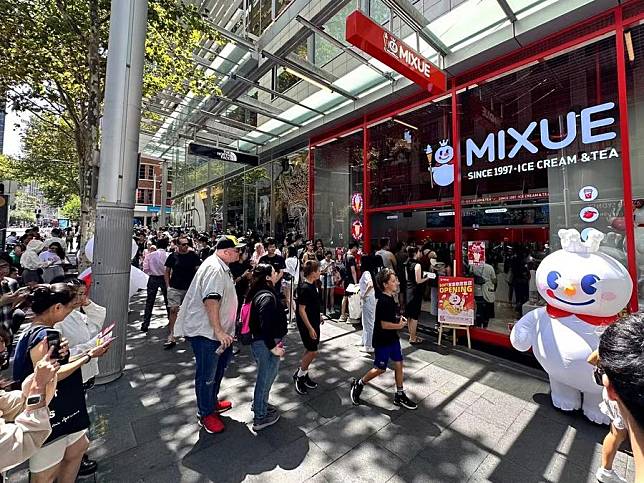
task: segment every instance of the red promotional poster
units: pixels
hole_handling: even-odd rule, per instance
[[[351,205],[352,209],[355,214],[359,214],[362,212],[364,204],[363,203],[363,198],[361,193],[354,193],[351,199]]]
[[[439,297],[438,302],[438,322],[443,324],[474,325],[475,306],[474,293],[474,282],[473,278],[458,277],[439,277],[438,286]]]
[[[485,242],[481,241],[468,241],[467,256],[469,266],[481,266],[485,264],[486,258],[485,246]]]

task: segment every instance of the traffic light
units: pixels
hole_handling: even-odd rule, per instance
[[[41,209],[35,209],[34,212],[37,220],[38,219],[41,217]]]

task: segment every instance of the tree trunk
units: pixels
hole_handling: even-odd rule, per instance
[[[91,25],[89,35],[87,58],[90,75],[88,89],[88,95],[87,118],[81,143],[84,148],[79,152],[81,171],[80,169],[81,193],[81,250],[78,257],[79,271],[83,270],[91,265],[88,259],[84,256],[85,243],[94,235],[96,212],[96,192],[98,180],[100,159],[99,142],[99,126],[103,93],[101,84],[99,46],[100,41],[99,26],[99,9],[98,0],[91,0],[89,5]]]

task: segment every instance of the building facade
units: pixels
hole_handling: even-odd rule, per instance
[[[219,229],[234,228],[276,234],[305,229],[310,238],[321,238],[327,246],[345,246],[354,238],[362,243],[364,252],[375,250],[379,241],[423,243],[432,248],[452,274],[467,275],[467,244],[481,242],[498,279],[494,317],[488,328],[472,330],[475,338],[508,345],[508,332],[536,288],[528,280],[526,301],[517,259],[531,271],[548,252],[559,247],[557,232],[562,228],[596,228],[606,234],[602,249],[627,266],[636,288],[628,309],[635,310],[644,302],[644,66],[644,2],[579,1],[553,2],[529,1],[390,1],[360,1],[362,11],[443,69],[448,75],[448,91],[435,96],[348,45],[344,39],[346,18],[356,7],[356,2],[292,2],[259,16],[259,31],[250,37],[262,55],[251,71],[240,52],[232,70],[253,80],[255,87],[245,92],[228,76],[221,89],[229,96],[251,96],[260,112],[226,103],[218,113],[252,127],[244,132],[228,131],[229,149],[255,153],[259,158],[258,168],[210,160],[188,154],[186,139],[174,145],[176,215],[184,223]],[[306,186],[289,178],[306,175]],[[286,183],[292,189],[280,192],[280,183]],[[432,313],[431,302],[423,308]]]
[[[134,223],[138,225],[153,226],[158,220],[161,204],[162,175],[163,165],[162,160],[142,156],[138,165],[138,175],[136,197],[136,203],[134,209]],[[168,217],[170,216],[172,203],[172,175],[171,168],[169,168],[168,177],[168,181],[166,189],[166,212]]]

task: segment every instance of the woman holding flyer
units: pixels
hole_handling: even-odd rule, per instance
[[[72,304],[74,310],[61,322],[58,323],[53,327],[61,331],[61,336],[68,340],[70,353],[72,357],[80,354],[99,345],[104,341],[111,340],[111,335],[113,324],[104,330],[102,328],[106,315],[106,309],[92,302],[88,297],[86,284],[77,278],[69,282],[75,289],[75,298]],[[83,386],[85,393],[94,386],[95,377],[99,374],[98,360],[93,358],[81,367]],[[95,473],[97,469],[97,461],[89,459],[88,454],[83,454],[78,474],[80,476],[88,476]]]

